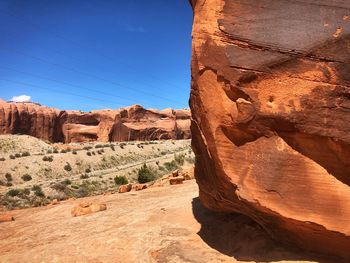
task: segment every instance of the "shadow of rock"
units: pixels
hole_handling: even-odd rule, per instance
[[[209,246],[226,255],[233,257],[237,260],[242,261],[269,262],[278,261],[296,261],[300,262],[304,261],[323,262],[321,263],[340,262],[309,253],[304,252],[295,247],[285,246],[275,241],[256,223],[247,216],[236,213],[223,213],[210,211],[201,204],[199,197],[192,199],[192,208],[194,216],[201,225],[201,228],[198,234]]]

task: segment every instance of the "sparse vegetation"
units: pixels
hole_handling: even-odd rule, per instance
[[[26,182],[27,181],[33,180],[32,179],[32,178],[29,174],[25,174],[21,177],[22,179],[22,180]]]
[[[41,187],[42,186],[36,185],[35,184],[32,188],[32,190],[36,196],[41,197],[45,197],[45,195]]]
[[[21,154],[19,153],[15,153],[15,157],[17,158],[21,157]]]
[[[128,179],[124,176],[116,176],[114,179],[116,185],[122,185],[127,184],[129,183]]]
[[[15,159],[17,158],[13,155],[9,155],[9,158],[11,159]]]
[[[65,166],[64,165],[64,170],[68,172],[72,171],[72,167],[71,167],[70,163],[67,162]]]
[[[5,161],[6,160],[3,156],[2,158],[1,156],[0,161]]]
[[[5,176],[5,177],[8,182],[12,182],[13,179],[11,174],[10,173],[6,173]]]
[[[138,170],[137,175],[138,173],[138,178],[137,178],[139,183],[146,183],[155,180],[157,177],[157,173],[155,170],[148,166],[144,163]]]
[[[77,155],[77,151],[74,150],[73,149],[72,154]]]
[[[91,156],[92,155],[91,152],[87,152],[87,154],[86,152],[87,156]]]
[[[29,155],[31,154],[27,151],[24,152],[20,155],[23,157],[31,156]]]
[[[53,160],[53,156],[45,156],[41,159],[44,161],[52,162]]]

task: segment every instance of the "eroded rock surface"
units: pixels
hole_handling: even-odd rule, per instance
[[[192,64],[192,84],[190,104],[193,117],[192,127],[192,143],[196,156],[196,178],[199,185],[201,201],[209,208],[219,211],[235,211],[247,215],[257,222],[275,238],[284,242],[296,244],[302,248],[350,259],[350,89],[349,68],[350,50],[349,45],[350,22],[349,18],[350,4],[342,1],[304,0],[299,1],[235,0],[191,0],[194,11]]]
[[[190,114],[189,110],[177,110],[167,109],[163,110],[145,109],[139,105],[135,105],[117,110],[99,110],[90,112],[70,111],[65,111],[47,107],[32,103],[10,103],[0,100],[0,134],[25,134],[53,142],[63,142],[67,143],[74,142],[101,141],[120,141],[143,140],[176,139],[186,139],[190,138]]]

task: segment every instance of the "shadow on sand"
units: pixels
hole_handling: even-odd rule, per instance
[[[214,212],[207,209],[201,204],[198,197],[193,199],[192,204],[192,208],[194,216],[201,225],[201,228],[198,234],[209,246],[226,255],[233,257],[237,260],[242,261],[271,262],[276,261],[288,260],[301,262],[306,261],[323,262],[321,263],[339,262],[339,260],[334,260],[303,252],[296,248],[287,247],[271,239],[265,231],[255,222],[246,216],[240,214],[230,213],[231,214]]]

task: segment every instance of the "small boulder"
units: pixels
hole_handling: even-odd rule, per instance
[[[193,172],[191,175],[189,172],[185,172],[181,175],[184,177],[184,180],[190,180],[194,179]]]
[[[123,185],[119,186],[118,192],[120,193],[124,193],[128,192],[132,190],[132,184],[125,184],[127,185]]]
[[[134,189],[137,191],[143,190],[148,188],[147,184],[136,184],[135,186],[134,184]]]
[[[53,199],[51,202],[52,205],[56,205],[60,203],[61,202],[57,199]]]
[[[172,185],[182,184],[184,180],[184,177],[183,176],[179,176],[177,177],[173,177],[169,178],[169,182],[171,186]]]
[[[94,203],[86,201],[83,201],[78,205],[72,208],[71,213],[72,216],[74,217],[88,214],[106,210],[107,208],[106,204],[102,203]]]
[[[0,216],[0,223],[3,222],[7,222],[14,221],[15,219],[14,217],[8,214],[3,214],[1,215]]]
[[[179,176],[179,172],[180,171],[176,170],[172,172],[172,177],[178,177]]]

